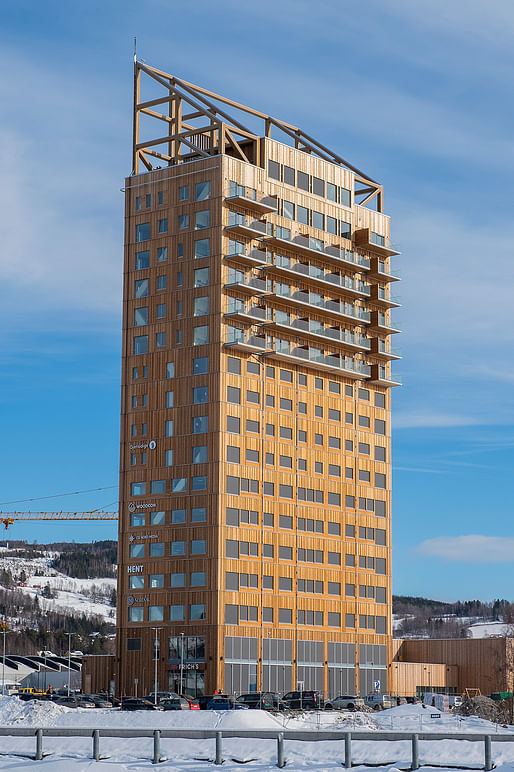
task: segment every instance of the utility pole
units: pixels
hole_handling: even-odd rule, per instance
[[[151,628],[155,633],[154,644],[153,648],[154,668],[154,704],[157,705],[158,679],[158,664],[160,648],[160,641],[157,634],[162,628],[156,627]]]
[[[6,639],[7,623],[5,620],[2,622],[3,644],[3,654],[2,677],[2,695],[6,696],[5,695],[5,668],[6,646]]]
[[[183,682],[184,660],[184,632],[181,632],[181,659],[180,682],[180,694],[182,697],[183,693]]]
[[[68,639],[68,675],[67,694],[68,698],[70,695],[70,691],[71,669],[71,640],[73,633],[69,632],[67,633]]]

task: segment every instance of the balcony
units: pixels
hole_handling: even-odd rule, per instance
[[[337,354],[325,355],[321,350],[300,346],[283,347],[284,342],[270,341],[266,353],[266,357],[301,365],[315,369],[343,374],[358,379],[369,378],[371,368],[357,360]]]
[[[362,228],[354,232],[354,240],[357,247],[361,247],[373,252],[387,256],[396,255],[401,253],[386,246],[386,238],[374,232],[369,228]]]
[[[388,341],[381,340],[380,338],[372,338],[370,352],[375,357],[388,361],[402,359],[398,349],[391,348]]]
[[[266,264],[266,251],[255,249],[241,249],[239,250],[224,256],[226,261],[233,262],[250,267],[255,266],[261,266]]]
[[[224,344],[226,348],[231,348],[252,353],[265,353],[266,345],[266,339],[260,336],[249,334],[244,334],[242,330],[240,335],[229,335],[229,336],[225,344]]]
[[[371,341],[363,336],[354,334],[347,330],[336,328],[324,328],[320,323],[313,320],[296,319],[290,324],[277,321],[267,321],[267,329],[274,329],[278,332],[285,332],[290,334],[297,333],[301,338],[321,343],[333,342],[344,346],[356,351],[369,351],[371,346]]]
[[[388,297],[385,289],[377,285],[372,285],[370,297],[370,301],[377,305],[381,306],[385,308],[396,308],[402,306],[398,301],[397,303],[397,298],[392,297]]]
[[[357,297],[369,297],[371,291],[369,286],[358,280],[354,280],[347,276],[329,271],[325,272],[316,266],[300,262],[292,262],[289,267],[277,263],[277,256],[275,256],[275,262],[271,264],[267,263],[263,269],[268,273],[272,273],[282,275],[288,278],[298,279],[298,275],[308,278],[309,282],[314,284],[322,288],[336,288],[347,294]]]
[[[398,386],[402,385],[400,376],[396,375],[394,377],[387,372],[387,369],[384,365],[376,364],[371,365],[370,382],[378,385],[391,386]]]
[[[228,320],[236,320],[255,324],[256,320],[263,322],[266,322],[266,308],[259,306],[245,306],[244,304],[240,306],[229,304],[227,311],[224,316]]]
[[[385,263],[385,261],[377,257],[373,257],[371,260],[370,271],[370,276],[384,282],[391,282],[400,281],[401,277],[398,271],[392,269],[392,267],[388,268]]]
[[[368,324],[370,320],[370,313],[361,308],[345,302],[337,300],[330,300],[319,302],[317,298],[313,299],[308,292],[298,290],[291,295],[274,294],[270,296],[279,301],[291,304],[297,307],[313,310],[318,314],[335,318],[348,320],[360,324]]]
[[[267,244],[303,255],[310,257],[322,258],[323,260],[336,266],[349,268],[355,272],[361,272],[369,270],[369,258],[354,252],[333,246],[326,246],[322,249],[313,248],[310,244],[308,237],[302,236],[298,236],[293,240],[284,239],[277,236],[270,236],[265,239],[266,244]]]
[[[401,332],[398,328],[392,327],[391,323],[387,319],[385,313],[380,311],[372,311],[371,313],[370,326],[380,332],[388,334],[393,334]]]
[[[248,295],[261,295],[266,294],[266,284],[265,280],[257,278],[251,278],[246,281],[238,281],[230,283],[224,285],[224,289],[229,290],[236,290]]]
[[[275,213],[277,209],[277,198],[269,196],[263,198],[259,201],[242,194],[240,195],[232,195],[225,198],[225,204],[233,204],[259,214]]]
[[[243,216],[238,216],[236,217],[231,217],[228,224],[225,228],[225,232],[250,238],[261,238],[266,236],[267,230],[267,222],[260,220],[252,220]],[[234,215],[238,213],[231,212],[230,214]]]

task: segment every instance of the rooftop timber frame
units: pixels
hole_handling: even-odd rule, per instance
[[[279,130],[297,150],[311,154],[352,171],[355,176],[354,194],[359,205],[366,206],[373,204],[378,212],[383,212],[383,187],[378,183],[297,127],[224,97],[150,66],[134,57],[134,92],[132,174],[153,170],[152,158],[170,165],[175,165],[198,158],[206,158],[227,152],[245,162],[264,167],[261,138],[225,111],[222,104],[264,121],[264,137],[271,138],[272,128]],[[142,75],[146,76],[164,89],[165,95],[141,102]],[[159,130],[152,139],[141,140],[141,122],[143,115],[153,119],[152,125],[158,126],[159,122],[167,125],[167,133],[163,135]],[[165,109],[164,113],[152,108],[160,106]],[[199,121],[203,125],[194,125]]]

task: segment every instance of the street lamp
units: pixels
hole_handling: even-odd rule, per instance
[[[154,704],[157,705],[158,679],[158,664],[160,648],[160,641],[157,634],[162,628],[156,627],[150,628],[155,632],[154,643],[153,647],[154,651],[153,653],[154,663]]]
[[[2,693],[5,697],[5,668],[6,646],[6,639],[7,623],[5,620],[2,622],[3,642],[3,653],[2,676]]]
[[[180,678],[180,694],[182,697],[183,693],[183,682],[184,660],[184,632],[181,632],[181,655]]]
[[[71,669],[71,639],[74,633],[69,632],[67,633],[68,639],[68,676],[67,695],[69,698],[70,694]]]

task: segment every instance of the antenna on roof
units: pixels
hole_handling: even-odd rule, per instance
[[[137,60],[137,40],[135,35],[134,37],[134,62],[138,61]]]

